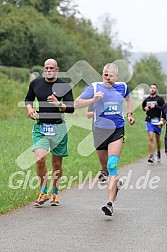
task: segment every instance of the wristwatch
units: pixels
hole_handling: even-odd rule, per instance
[[[61,102],[60,101],[57,105],[57,107],[60,107],[58,108],[62,107],[63,103]]]

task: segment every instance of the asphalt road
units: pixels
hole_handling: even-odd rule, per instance
[[[69,190],[65,190],[60,193],[59,197],[61,205],[58,207],[51,207],[48,201],[43,208],[34,208],[33,203],[0,217],[0,252],[39,252],[43,251],[66,252],[92,252],[96,251],[113,252],[118,252],[122,251],[127,252],[167,252],[167,160],[164,153],[160,164],[149,164],[146,159],[140,160],[128,166],[119,169],[119,174],[124,180],[124,187],[120,190],[118,199],[115,202],[114,215],[111,217],[106,217],[100,208],[106,203],[107,197],[107,188],[100,189],[98,182],[90,189],[92,184],[87,182],[81,190],[78,185]]]

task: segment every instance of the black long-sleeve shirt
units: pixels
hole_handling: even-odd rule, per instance
[[[161,117],[167,121],[167,103],[165,103],[162,108],[162,116]]]
[[[152,104],[156,105],[155,106],[155,107],[146,112],[146,118],[145,120],[149,122],[150,122],[152,118],[159,118],[159,120],[161,116],[162,106],[163,106],[165,102],[163,98],[157,95],[154,97],[150,97],[152,96],[147,97],[144,101],[143,100],[142,107],[145,112],[144,108],[147,106],[148,107]]]
[[[25,98],[25,102],[26,106],[29,104],[33,105],[35,98],[37,98],[39,105],[39,121],[42,123],[49,123],[53,124],[57,122],[60,119],[62,119],[62,113],[73,113],[74,111],[74,101],[72,92],[71,87],[68,83],[63,80],[58,78],[57,80],[52,83],[48,82],[45,81],[45,78],[37,78],[39,79],[34,79],[30,84],[28,91]],[[47,99],[48,96],[52,95],[53,93],[59,102],[61,100],[66,106],[66,110],[63,112],[59,110],[59,108],[48,102]]]
[[[162,114],[161,118],[165,119],[166,122],[167,122],[167,107],[167,103],[165,103],[162,108]],[[166,143],[167,139],[167,123],[166,124],[166,127],[165,140],[166,138],[165,143],[165,152],[167,152],[167,141]]]

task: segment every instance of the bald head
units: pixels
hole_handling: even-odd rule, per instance
[[[47,59],[44,63],[44,76],[46,81],[48,82],[52,82],[56,80],[57,78],[57,73],[59,69],[58,65],[57,67],[57,61],[55,59],[49,58],[51,59]]]
[[[103,73],[105,69],[106,70],[110,72],[114,72],[117,76],[118,72],[118,66],[116,64],[112,63],[108,63],[104,66],[103,71]]]
[[[51,59],[47,59],[44,63],[44,68],[46,65],[50,65],[57,66],[57,61],[55,59],[49,58]]]
[[[107,86],[113,86],[118,78],[118,66],[116,64],[112,63],[109,63],[105,65],[103,69],[102,75],[104,84]]]

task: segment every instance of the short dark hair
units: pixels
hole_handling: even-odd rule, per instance
[[[157,90],[158,88],[157,84],[153,83],[149,86],[151,87],[153,85],[157,87]]]

